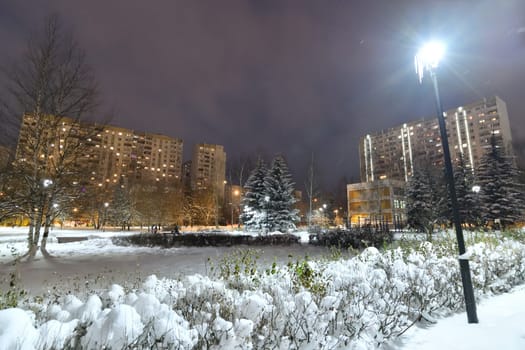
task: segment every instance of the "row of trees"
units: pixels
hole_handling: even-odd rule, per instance
[[[298,210],[293,207],[297,200],[294,196],[294,184],[291,178],[286,162],[282,156],[277,156],[273,160],[269,169],[263,160],[259,159],[256,166],[251,173],[244,187],[243,207],[243,211],[241,215],[241,220],[247,230],[267,230],[272,231],[277,230],[283,232],[295,228],[295,223],[299,220]]]
[[[522,219],[522,214],[525,207],[525,201],[523,187],[519,180],[519,172],[512,157],[507,156],[504,150],[498,143],[495,135],[491,135],[491,142],[487,151],[481,159],[478,167],[474,172],[466,166],[464,161],[461,157],[454,168],[454,178],[460,216],[464,224],[471,227],[479,227],[488,225],[506,227],[515,223]],[[412,227],[424,231],[431,237],[434,228],[438,225],[446,225],[452,221],[452,215],[448,197],[448,191],[442,170],[420,160],[407,186],[407,210],[408,224]]]
[[[154,180],[148,181],[143,179],[134,183],[122,180],[121,183],[114,188],[111,201],[108,206],[107,210],[106,223],[115,226],[120,226],[123,230],[131,225],[142,225],[146,226],[172,224],[185,225],[211,225],[217,221],[217,216],[221,215],[215,193],[212,189],[192,190],[184,187],[178,182],[159,182]]]

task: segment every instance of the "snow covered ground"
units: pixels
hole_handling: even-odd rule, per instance
[[[514,350],[525,350],[525,286],[521,285],[509,293],[490,297],[482,300],[477,307],[479,324],[468,324],[466,314],[460,313],[450,317],[439,319],[436,324],[425,327],[415,327],[406,332],[392,349],[415,350],[493,350],[497,349]]]
[[[471,247],[473,280],[485,288],[477,291],[479,324],[468,324],[463,311],[446,318],[455,308],[453,303],[443,308],[449,299],[457,300],[461,293],[453,285],[458,280],[457,257],[440,257],[441,252],[427,243],[420,251],[409,253],[400,250],[383,256],[375,249],[368,249],[358,258],[311,265],[321,274],[314,273],[311,280],[297,281],[297,272],[285,267],[275,273],[262,273],[254,278],[250,275],[231,275],[229,279],[222,281],[195,274],[195,266],[204,267],[208,256],[219,258],[232,250],[212,248],[177,248],[169,249],[113,246],[109,237],[117,233],[105,233],[78,231],[54,231],[48,247],[54,258],[46,259],[40,255],[30,264],[7,265],[13,256],[24,251],[25,229],[0,229],[0,252],[1,274],[14,269],[27,284],[36,287],[41,283],[57,287],[44,302],[27,304],[22,308],[0,310],[0,349],[51,349],[81,344],[84,349],[98,349],[104,346],[118,349],[133,344],[146,344],[169,348],[202,348],[207,341],[214,345],[209,348],[224,349],[260,347],[262,343],[278,349],[371,349],[380,345],[389,349],[488,349],[525,349],[525,285],[516,287],[506,294],[493,295],[491,291],[505,292],[525,277],[525,249],[523,244],[503,239],[495,244],[483,243]],[[403,300],[414,293],[435,310],[436,324],[420,323],[393,341],[384,341],[388,336],[403,331],[414,317],[413,300],[408,304]],[[90,236],[90,240],[60,244],[55,241],[60,236]],[[292,251],[288,247],[271,251],[267,257],[278,255],[284,260]],[[326,295],[320,299],[315,288],[317,281],[327,285]],[[90,295],[79,293],[84,282],[90,283]],[[188,262],[188,269],[179,269],[178,263]],[[133,277],[138,279],[132,287],[128,283]],[[93,292],[93,285],[98,278],[97,291]],[[296,257],[305,256],[298,249]],[[159,278],[146,275],[155,272]],[[388,325],[386,330],[381,330],[381,325]]]
[[[138,230],[129,232],[73,229],[55,229],[50,232],[47,249],[53,258],[45,259],[39,251],[34,261],[30,263],[20,263],[15,266],[8,264],[16,257],[26,252],[26,243],[27,227],[0,227],[0,276],[16,270],[20,285],[32,295],[39,295],[57,285],[61,285],[68,290],[79,290],[86,280],[90,282],[90,288],[105,287],[109,284],[116,283],[127,286],[141,280],[152,274],[164,277],[173,278],[195,273],[206,275],[209,271],[211,262],[217,262],[224,256],[236,251],[239,247],[199,247],[171,248],[124,246],[113,245],[111,237],[140,233]],[[316,257],[331,254],[328,248],[305,245],[296,245],[285,247],[256,247],[262,263],[269,265],[275,260],[281,263],[286,263],[290,257],[301,258],[305,256]],[[89,240],[66,243],[58,243],[58,237],[83,237]],[[307,233],[302,231],[303,242]],[[231,234],[239,234],[239,231],[232,231]],[[3,277],[4,285],[8,279]],[[2,286],[2,278],[0,278],[0,289]]]

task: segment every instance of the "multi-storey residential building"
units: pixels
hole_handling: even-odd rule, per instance
[[[46,146],[41,151],[41,157],[50,159],[60,150],[67,146],[68,139],[81,139],[85,146],[81,148],[83,154],[76,159],[78,166],[88,172],[90,181],[101,186],[117,183],[122,175],[139,180],[143,179],[168,180],[179,181],[181,176],[183,144],[182,140],[158,134],[145,133],[109,125],[100,125],[93,123],[80,123],[72,119],[47,117],[51,121],[49,129],[44,131],[46,138]],[[30,148],[35,148],[32,131],[38,123],[32,116],[27,115],[23,118],[18,142],[16,159],[23,160],[30,152]]]
[[[423,157],[436,165],[443,164],[442,147],[438,120],[436,119],[420,120],[408,123],[372,134],[367,135],[360,140],[360,163],[361,181],[366,182],[382,179],[395,179],[407,181],[412,174],[418,158]],[[474,171],[478,165],[479,161],[490,142],[491,133],[495,134],[500,144],[510,153],[512,152],[512,141],[506,105],[503,100],[495,96],[449,110],[444,112],[452,162],[457,161],[461,156],[466,165]]]
[[[181,140],[158,134],[136,132],[132,130],[109,126],[105,126],[103,131],[98,135],[101,139],[101,146],[102,150],[100,154],[99,167],[99,178],[106,182],[114,182],[123,174],[137,179],[152,178],[158,181],[165,180],[179,181],[181,177],[183,144]]]
[[[194,147],[191,168],[191,185],[193,189],[212,189],[217,195],[221,204],[224,197],[225,177],[226,157],[226,153],[225,153],[222,145],[200,144],[196,144]]]
[[[425,164],[442,166],[444,162],[438,118],[419,120],[364,136],[359,143],[361,183],[347,185],[348,207],[348,220],[353,224],[371,223],[384,221],[390,225],[403,224],[406,219],[403,196],[404,184],[412,175],[419,159],[425,159]],[[481,158],[490,144],[491,134],[495,135],[499,144],[504,147],[508,154],[513,154],[510,128],[506,105],[503,100],[495,96],[449,110],[444,113],[452,162],[457,162],[461,157],[465,165],[475,173]]]

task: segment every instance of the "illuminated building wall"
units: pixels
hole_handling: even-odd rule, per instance
[[[84,139],[88,146],[84,151],[84,155],[77,160],[78,166],[85,170],[87,179],[101,187],[117,183],[122,175],[137,180],[146,179],[179,181],[181,176],[183,144],[182,140],[158,134],[145,133],[109,125],[99,125],[95,123],[81,123],[69,118],[62,118],[46,117],[52,127],[46,132],[52,136],[48,138],[47,150],[42,150],[46,158],[52,158],[62,147],[65,139],[62,135],[70,137],[72,133]],[[33,130],[38,123],[32,116],[26,115],[22,121],[16,155],[17,161],[23,161],[33,147],[34,140]]]
[[[182,160],[183,144],[182,140],[158,134],[136,132],[132,130],[106,125],[100,135],[100,156],[98,178],[106,182],[117,182],[120,175],[124,175],[138,179],[153,179],[157,181],[180,181],[182,168]]]
[[[192,189],[211,189],[215,191],[219,197],[221,203],[224,197],[225,179],[226,157],[223,146],[219,145],[205,144],[196,144],[194,147],[191,168],[191,183]]]
[[[423,157],[438,166],[443,164],[443,159],[440,132],[437,118],[426,120],[419,120],[364,136],[359,143],[361,181],[366,182],[385,179],[394,179],[406,181],[412,175],[417,159]],[[508,153],[512,153],[512,140],[507,110],[505,102],[496,96],[445,111],[445,117],[452,162],[456,161],[462,156],[467,166],[475,170],[479,163],[480,159],[490,143],[491,132],[494,132],[500,144],[504,146]]]
[[[391,179],[385,180],[377,180],[347,185],[348,211],[348,221],[351,226],[376,225],[387,224],[393,228],[398,228],[403,227],[406,222],[405,198],[404,194],[405,182]]]

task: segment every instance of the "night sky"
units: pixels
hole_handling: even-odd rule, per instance
[[[112,1],[104,0],[74,1],[12,1],[0,2],[0,65],[21,54],[32,31],[41,26],[46,15],[58,13],[86,53],[99,82],[103,103],[100,111],[114,111],[111,124],[141,131],[160,133],[183,139],[187,160],[193,144],[205,142],[223,144],[230,160],[237,161],[241,156],[261,154],[268,157],[281,153],[286,156],[298,187],[302,187],[310,158],[313,151],[324,187],[331,190],[342,177],[359,180],[358,142],[360,136],[409,121],[435,115],[435,106],[430,84],[419,85],[413,64],[413,56],[421,42],[434,36],[447,43],[447,56],[440,73],[440,84],[444,108],[448,109],[496,94],[506,101],[515,139],[525,139],[525,0],[429,0],[305,1],[263,0]]]

